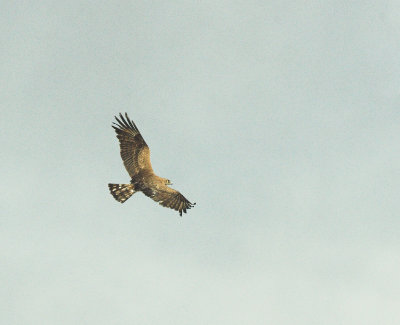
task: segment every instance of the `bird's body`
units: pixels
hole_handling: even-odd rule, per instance
[[[157,176],[153,171],[150,160],[150,150],[133,121],[129,119],[128,115],[125,112],[125,119],[120,113],[120,119],[116,117],[117,123],[112,126],[115,130],[120,143],[120,151],[123,162],[131,178],[130,184],[108,184],[110,192],[117,201],[123,203],[136,192],[140,191],[161,205],[179,211],[180,215],[195,205],[190,202],[179,192],[169,187],[172,183],[168,179]]]

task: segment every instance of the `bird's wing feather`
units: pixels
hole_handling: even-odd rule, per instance
[[[114,128],[120,143],[120,153],[125,167],[130,176],[132,177],[137,174],[140,170],[147,170],[153,172],[150,160],[150,150],[143,138],[140,132],[133,121],[129,119],[129,118],[126,112],[124,117],[120,112],[119,117],[115,117],[118,123],[113,123],[112,127]]]
[[[185,198],[180,192],[169,187],[165,185],[161,185],[156,187],[150,187],[143,190],[144,194],[160,204],[160,205],[179,211],[179,213],[182,217],[182,211],[186,214],[186,210],[191,208],[197,203],[192,203]]]

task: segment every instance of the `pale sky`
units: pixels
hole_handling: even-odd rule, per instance
[[[0,324],[150,324],[277,324],[281,325],[398,324],[400,317],[400,125],[400,5],[398,1],[276,1],[63,1],[4,1],[0,2],[1,144],[2,184],[0,228]],[[111,125],[118,112],[127,112],[137,125],[151,150],[152,165],[157,174],[172,180],[173,186],[198,205],[181,218],[175,210],[163,208],[139,192],[121,206],[108,192],[107,183],[129,183],[129,177],[122,164],[117,140]]]

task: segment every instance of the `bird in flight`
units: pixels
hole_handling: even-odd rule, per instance
[[[114,122],[112,126],[116,132],[120,145],[120,153],[125,167],[131,178],[130,184],[108,184],[111,195],[119,202],[123,203],[135,193],[140,191],[161,205],[176,210],[182,217],[182,210],[185,214],[188,209],[192,208],[196,203],[189,202],[180,192],[169,187],[168,185],[172,185],[171,180],[157,176],[153,171],[150,160],[150,150],[143,138],[140,132],[133,121],[129,119],[127,112],[124,117],[120,112],[119,117],[114,117],[118,123]]]

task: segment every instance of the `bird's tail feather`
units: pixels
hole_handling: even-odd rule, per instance
[[[135,193],[134,186],[131,184],[108,184],[109,189],[112,196],[119,202],[123,203],[128,199]]]

